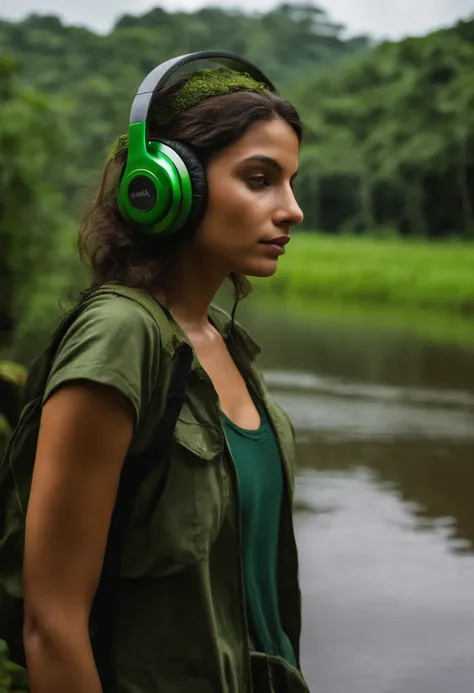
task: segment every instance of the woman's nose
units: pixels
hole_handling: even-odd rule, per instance
[[[288,196],[285,204],[281,206],[277,213],[276,224],[279,226],[291,226],[301,224],[304,218],[304,214],[295,197],[292,190]]]

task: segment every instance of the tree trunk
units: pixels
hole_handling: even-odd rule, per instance
[[[9,343],[13,329],[13,278],[11,269],[9,265],[10,249],[9,239],[6,233],[2,233],[2,207],[0,203],[0,245],[2,249],[0,256],[0,348]]]
[[[428,225],[424,211],[423,188],[422,181],[415,179],[409,179],[406,184],[405,189],[407,204],[407,214],[410,220],[411,234],[412,236],[425,238],[429,236]]]
[[[364,172],[360,180],[359,193],[359,197],[361,208],[363,223],[366,231],[372,232],[376,225],[373,206],[372,182],[367,172]]]
[[[311,227],[318,231],[320,231],[322,227],[321,210],[321,188],[319,178],[316,176],[314,180],[310,186],[312,191],[313,199],[313,203],[311,208],[313,212],[311,222]]]
[[[464,228],[466,235],[470,236],[474,235],[474,211],[467,179],[467,166],[468,166],[466,154],[467,149],[466,144],[466,136],[460,146],[459,159],[459,164],[456,170],[456,177],[460,196],[463,215]]]

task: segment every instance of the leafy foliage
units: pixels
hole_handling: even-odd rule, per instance
[[[25,693],[28,689],[27,677],[25,671],[7,659],[8,651],[6,644],[0,640],[0,693]]]
[[[18,66],[15,60],[6,56],[0,56],[0,244],[2,251],[0,258],[0,329],[7,330],[13,321],[13,314],[23,310],[31,287],[26,279],[31,280],[41,272],[48,272],[53,268],[55,240],[60,231],[63,219],[61,194],[56,190],[60,179],[61,158],[55,155],[57,150],[61,151],[62,138],[56,103],[50,97],[30,87],[20,87],[17,79]]]

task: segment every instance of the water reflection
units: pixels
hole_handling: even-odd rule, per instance
[[[245,321],[262,344],[267,382],[294,422],[297,433],[299,469],[296,497],[296,515],[304,606],[303,666],[314,693],[472,693],[474,670],[474,348],[434,344],[404,332],[370,326],[297,319],[280,311],[278,316],[249,311]]]
[[[304,594],[304,624],[302,661],[313,691],[327,693],[471,693],[474,673],[473,650],[474,620],[474,558],[470,556],[459,557],[446,551],[446,533],[450,529],[441,525],[426,535],[419,532],[409,505],[400,502],[394,493],[382,489],[367,470],[355,469],[344,473],[305,472],[300,480],[298,495],[313,504],[318,514],[314,518],[304,512],[297,518],[297,529],[301,560],[301,577]]]
[[[390,440],[409,438],[464,440],[474,440],[474,396],[466,392],[451,392],[441,393],[436,391],[360,385],[356,383],[317,378],[321,386],[317,389],[301,388],[302,382],[311,383],[312,376],[295,373],[267,372],[267,379],[300,430],[306,433],[313,433],[318,441],[329,436],[335,440],[379,439]],[[288,384],[293,383],[292,387],[281,387],[284,381]]]
[[[370,471],[372,482],[388,493],[398,496],[412,516],[417,529],[437,531],[442,526],[448,550],[458,552],[474,551],[474,507],[472,491],[474,487],[474,466],[472,462],[472,444],[452,444],[448,447],[437,441],[433,443],[410,441],[400,442],[396,445],[364,442],[310,444],[306,439],[298,444],[299,460],[303,468],[314,468],[322,473],[337,470],[346,475],[365,470]]]
[[[295,422],[298,433],[298,461],[301,469],[334,470],[348,471],[369,468],[374,478],[408,502],[420,528],[429,528],[437,518],[445,518],[444,523],[450,524],[453,541],[449,546],[454,550],[465,550],[470,545],[474,550],[474,504],[471,497],[474,484],[474,396],[467,392],[408,389],[346,383],[305,375],[269,371],[267,379],[275,394]]]
[[[269,371],[267,379],[275,394],[296,423],[298,434],[298,461],[301,469],[335,470],[370,469],[380,483],[398,493],[403,500],[409,502],[420,527],[430,528],[438,518],[451,526],[452,542],[449,548],[456,550],[474,549],[474,504],[471,497],[474,484],[474,396],[469,392],[410,389],[357,384],[315,377],[309,374]]]

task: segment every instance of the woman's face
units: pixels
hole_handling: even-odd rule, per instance
[[[276,270],[279,257],[285,252],[291,227],[302,222],[303,214],[295,199],[292,186],[298,167],[299,143],[296,134],[286,122],[278,118],[268,122],[260,122],[251,127],[243,137],[212,158],[207,168],[209,196],[205,215],[195,235],[196,250],[219,264],[226,275],[231,271],[251,276],[263,277],[272,275]]]

